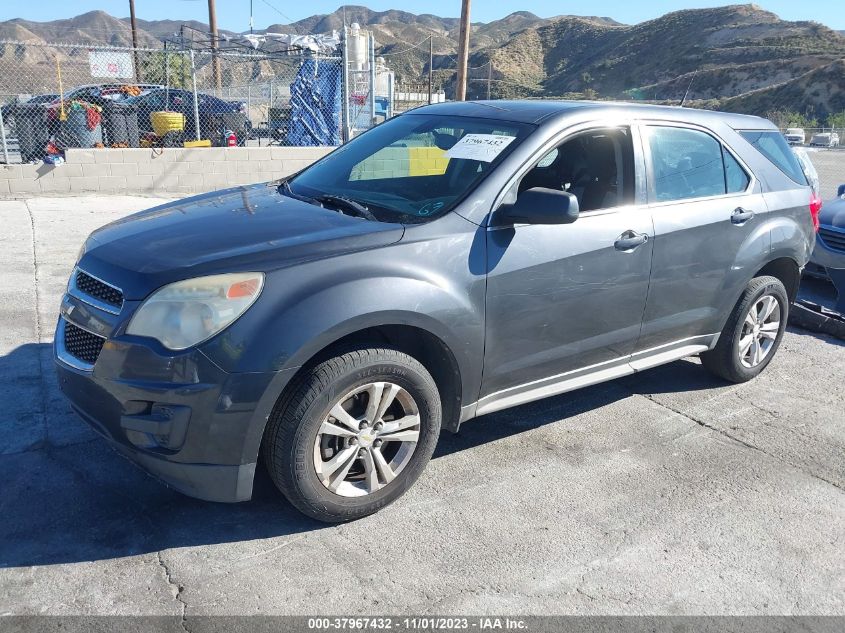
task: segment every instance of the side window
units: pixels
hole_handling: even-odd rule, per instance
[[[517,192],[510,191],[504,200],[515,200],[517,194],[531,188],[539,187],[567,191],[577,197],[581,211],[608,209],[634,203],[634,166],[633,147],[629,128],[593,129],[569,138],[554,149],[542,156],[533,169],[524,175],[519,183]]]
[[[691,129],[664,127],[651,127],[649,133],[649,145],[652,161],[654,194],[657,201],[661,202],[722,195],[726,193],[725,175],[721,144],[708,134]]]
[[[741,135],[764,156],[795,182],[801,185],[808,185],[807,179],[798,159],[780,132],[772,130],[773,131],[740,131]]]
[[[723,154],[725,169],[725,180],[727,193],[740,193],[745,191],[748,187],[750,180],[748,175],[733,156],[729,152],[723,148]]]

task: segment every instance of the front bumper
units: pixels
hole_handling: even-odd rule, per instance
[[[830,269],[845,269],[845,251],[834,248],[825,241],[825,235],[827,234],[835,236],[841,234],[844,238],[833,240],[840,245],[845,238],[845,230],[835,228],[828,225],[823,225],[822,230],[817,237],[815,245],[809,262],[808,271],[811,275],[823,277],[828,277]]]
[[[839,249],[845,241],[845,230],[822,224],[822,229],[819,234],[809,263],[805,272],[811,276],[829,279],[834,285],[837,291],[837,302],[835,309],[841,313],[845,313],[845,251]],[[831,246],[831,242],[837,245],[836,249]],[[824,241],[827,235],[828,242]]]
[[[229,374],[221,369],[198,349],[172,353],[151,340],[122,334],[126,323],[72,296],[65,295],[54,343],[54,353],[60,387],[77,413],[121,453],[170,486],[188,495],[211,501],[234,502],[250,499],[258,451],[265,424],[275,400],[274,389],[285,372]],[[70,324],[105,340],[94,364],[80,362],[65,346],[64,331]]]

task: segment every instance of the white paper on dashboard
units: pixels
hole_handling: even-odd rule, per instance
[[[450,158],[476,160],[486,162],[492,162],[514,139],[514,137],[501,135],[489,134],[467,134],[462,138],[451,148],[446,152],[446,156]]]

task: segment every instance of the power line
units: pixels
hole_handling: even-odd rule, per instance
[[[408,48],[398,51],[386,53],[380,53],[380,56],[385,57],[393,56],[402,54],[419,48],[424,44],[428,43],[432,36],[429,36],[423,40],[419,43]]]
[[[263,3],[275,11],[284,18],[290,23],[292,23],[296,20],[294,20],[285,14],[275,6],[267,0],[261,0]]]

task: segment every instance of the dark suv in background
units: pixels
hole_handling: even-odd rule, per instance
[[[372,513],[399,497],[419,476],[434,450],[441,427],[452,431],[474,417],[699,354],[705,367],[730,382],[748,381],[765,368],[777,351],[803,268],[813,248],[819,205],[783,136],[765,119],[685,109],[605,103],[534,102],[451,103],[421,108],[379,125],[286,181],[239,188],[172,202],[95,230],[84,245],[62,304],[54,345],[61,387],[81,415],[132,460],[185,494],[216,501],[249,500],[256,466],[262,458],[277,486],[298,509],[323,521],[345,521]]]

